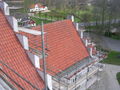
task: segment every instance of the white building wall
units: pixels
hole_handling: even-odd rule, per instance
[[[5,15],[9,15],[9,9],[8,4],[2,1],[0,3],[0,7],[3,11]]]
[[[32,63],[36,68],[40,68],[40,63],[39,59],[40,61],[39,57],[29,52],[27,52],[28,56],[30,59]]]
[[[76,23],[76,29],[78,32],[79,28],[79,23]]]
[[[48,74],[47,75],[47,84],[49,89],[52,90],[53,90],[53,83],[52,76]],[[40,76],[43,80],[44,82],[44,75],[43,71],[37,70]]]
[[[38,56],[34,55],[34,61],[35,59],[34,63],[35,61],[35,66],[36,68],[40,68],[40,58]]]
[[[31,7],[30,12],[38,12],[48,10],[48,8],[47,7],[43,8],[35,7],[36,8],[32,8]]]
[[[27,37],[20,34],[16,34],[16,35],[18,38],[20,42],[25,50],[29,50],[28,38]]]
[[[7,15],[7,19],[9,23],[15,32],[19,32],[18,29],[18,24],[17,19],[14,18],[16,17],[8,16]]]
[[[74,16],[72,14],[71,19],[73,23],[74,21]]]
[[[10,15],[9,10],[8,4],[4,2],[4,14],[6,15]]]
[[[47,83],[50,90],[54,90],[52,88],[52,75],[51,77],[48,73],[47,75],[47,79],[48,83]]]

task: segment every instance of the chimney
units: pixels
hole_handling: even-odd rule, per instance
[[[49,90],[53,90],[52,87],[52,76],[48,74],[47,75],[47,83]],[[44,82],[44,75],[43,71],[38,69],[39,70],[37,70],[40,76],[43,80]]]
[[[33,54],[28,51],[27,53],[29,58],[30,58],[30,59],[32,63],[35,67],[40,69],[40,58],[36,55]]]
[[[8,4],[2,1],[0,1],[0,7],[3,11],[5,15],[9,15],[9,9]]]
[[[79,23],[74,24],[76,25],[76,29],[78,32],[79,28]]]
[[[29,50],[28,38],[27,37],[20,34],[16,34],[16,35],[18,38],[20,42],[25,50]]]
[[[73,15],[69,15],[68,17],[67,15],[67,19],[73,20],[71,21],[74,22],[74,16]]]
[[[93,47],[90,47],[90,56],[93,57]]]
[[[18,23],[15,17],[9,16],[7,16],[7,19],[9,23],[15,32],[18,32]]]
[[[80,29],[80,33],[81,39],[83,39],[85,30],[84,27],[81,27]]]
[[[74,21],[74,16],[72,14],[71,19],[73,23]]]
[[[86,48],[88,45],[88,39],[86,39],[85,42]]]
[[[81,34],[81,39],[83,39],[83,35],[84,31],[81,30],[80,32]]]

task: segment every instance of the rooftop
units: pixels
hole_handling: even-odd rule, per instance
[[[46,32],[45,37],[45,43],[47,58],[46,56],[47,67],[50,71],[54,72],[54,75],[60,72],[65,70],[73,65],[79,61],[80,61],[89,56],[89,52],[88,54],[86,47],[85,48],[84,44],[80,38],[71,20],[62,20],[64,21],[59,21],[47,24],[44,25],[44,32]],[[21,32],[21,34],[23,34],[29,38],[29,43],[31,50],[31,52],[35,54],[36,52],[34,51],[41,52],[41,38],[40,36],[36,36],[29,34],[28,34]],[[39,31],[41,29],[40,26],[38,26],[33,28],[34,30],[38,30]],[[40,56],[40,53],[36,53],[39,54]],[[41,63],[42,65],[42,62]]]
[[[0,60],[6,64],[16,72],[27,80],[33,85],[38,88],[41,88],[41,90],[44,86],[44,84],[41,78],[36,71],[35,67],[33,66],[25,52],[25,51],[20,43],[17,38],[14,32],[7,21],[5,16],[4,15],[0,9]],[[19,84],[25,89],[32,89],[34,88],[23,79],[21,79],[18,75],[13,72],[8,68],[2,64],[0,62],[0,67],[2,67],[2,71],[3,69],[5,73],[6,73]],[[13,83],[10,79],[9,81]],[[20,87],[18,87],[15,85],[18,89]]]

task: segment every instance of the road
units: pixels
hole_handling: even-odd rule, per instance
[[[103,47],[104,45],[104,47],[114,51],[116,51],[120,52],[120,40],[116,40],[106,37],[102,36],[102,40],[101,41]]]
[[[104,71],[99,75],[101,78],[102,79],[98,81],[87,90],[120,90],[120,86],[116,78],[117,71],[118,72],[120,72],[120,66],[106,64],[104,68]]]

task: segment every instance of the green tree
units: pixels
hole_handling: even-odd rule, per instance
[[[30,6],[35,3],[35,0],[24,0],[24,8],[25,12],[28,12]]]

